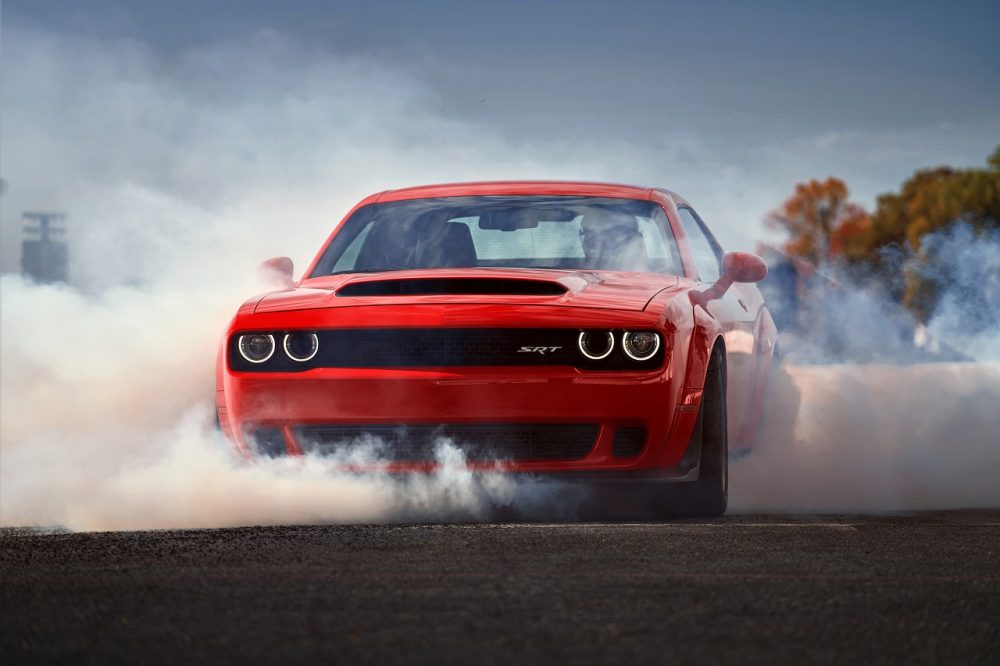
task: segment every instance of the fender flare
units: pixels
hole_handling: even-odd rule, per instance
[[[718,347],[722,354],[723,369],[724,377],[727,359],[725,343],[722,327],[717,320],[701,307],[695,306],[692,309],[694,321],[688,353],[684,382],[684,388],[704,388],[705,380],[707,373],[709,360],[713,351]]]

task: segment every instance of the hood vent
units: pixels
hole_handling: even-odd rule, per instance
[[[350,282],[337,290],[337,297],[401,296],[460,295],[508,295],[557,296],[565,294],[567,289],[559,283],[539,280],[483,278],[416,278]]]

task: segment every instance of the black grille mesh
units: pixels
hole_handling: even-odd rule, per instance
[[[257,454],[267,457],[277,457],[286,455],[287,451],[284,435],[281,429],[268,427],[262,427],[254,430],[248,433],[248,439],[251,445]]]
[[[297,441],[304,452],[326,455],[335,453],[343,448],[374,440],[379,442],[378,459],[394,461],[433,461],[438,444],[447,439],[464,452],[467,460],[495,460],[514,461],[543,460],[572,460],[585,457],[594,446],[599,429],[597,424],[451,424],[396,425],[375,424],[371,425],[317,425],[301,426],[295,429]]]
[[[494,365],[548,364],[553,365],[572,364],[578,357],[573,333],[561,330],[476,330],[444,329],[376,330],[344,330],[323,332],[330,342],[322,347],[336,354],[338,349],[343,351],[335,364],[361,367]],[[543,352],[521,352],[521,347],[546,348]]]
[[[638,455],[642,450],[646,437],[646,433],[645,429],[638,427],[628,427],[626,428],[617,428],[613,439],[612,448],[613,454],[617,457],[632,457]]]

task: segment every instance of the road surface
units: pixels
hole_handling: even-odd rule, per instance
[[[293,663],[306,660],[334,663],[776,663],[835,662],[1000,663],[1000,512],[971,511],[897,516],[731,516],[719,520],[626,524],[519,524],[255,527],[241,529],[78,534],[9,529],[0,531],[1,653],[5,664],[56,663]]]

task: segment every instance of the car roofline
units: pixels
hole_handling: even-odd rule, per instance
[[[654,192],[673,194],[663,189],[615,183],[583,181],[531,180],[509,180],[507,181],[480,181],[432,184],[383,191],[365,198],[364,203],[375,203],[430,198],[441,198],[465,196],[513,195],[588,196],[649,200],[654,198]]]

